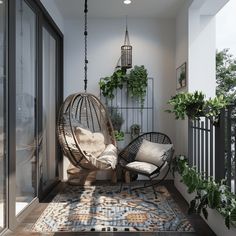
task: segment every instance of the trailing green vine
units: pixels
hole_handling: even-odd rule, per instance
[[[136,66],[131,70],[129,74],[126,73],[126,70],[120,69],[116,71],[110,76],[104,78],[100,80],[99,85],[102,92],[103,96],[108,98],[112,100],[115,96],[114,93],[117,88],[122,89],[124,85],[127,86],[129,96],[136,99],[140,102],[142,109],[144,104],[148,82],[148,77],[147,71],[143,65],[141,66]]]
[[[109,99],[113,99],[115,97],[114,93],[115,89],[119,88],[122,89],[124,84],[127,80],[126,70],[118,69],[120,70],[117,70],[110,76],[104,78],[100,80],[99,85],[102,92],[103,96],[109,98]]]
[[[137,98],[140,102],[142,108],[143,108],[145,99],[147,86],[148,84],[147,71],[143,65],[141,66],[134,66],[134,69],[131,70],[129,75],[128,78],[127,85],[129,96],[132,98]]]
[[[195,198],[190,202],[189,211],[188,209],[189,214],[193,213],[202,214],[207,220],[208,216],[208,208],[215,209],[222,214],[225,220],[225,224],[229,230],[231,225],[236,226],[236,196],[228,190],[228,187],[224,184],[224,180],[220,183],[215,182],[212,177],[205,179],[203,174],[198,173],[194,167],[188,167],[187,160],[185,156],[179,155],[181,156],[176,157],[172,166],[173,174],[176,170],[180,174],[182,178],[181,182],[183,182],[188,188],[188,193],[196,193]]]
[[[227,100],[221,95],[214,98],[211,98],[207,100],[205,99],[205,95],[200,91],[196,91],[193,93],[185,92],[179,93],[172,97],[168,102],[168,104],[172,106],[172,109],[166,111],[170,113],[174,113],[176,119],[185,119],[186,115],[188,118],[192,120],[199,119],[199,117],[203,116],[208,117],[211,121],[212,119],[213,124],[217,124],[221,110],[227,106]]]

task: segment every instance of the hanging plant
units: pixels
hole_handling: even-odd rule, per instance
[[[129,95],[131,98],[135,98],[140,102],[141,106],[141,108],[143,108],[145,99],[148,82],[148,77],[147,71],[143,65],[141,66],[134,66],[134,67],[130,72],[129,76],[128,77],[127,86]]]
[[[167,103],[173,107],[171,110],[165,110],[170,113],[174,113],[176,119],[185,119],[186,115],[189,119],[194,120],[198,119],[203,116],[204,116],[210,119],[213,123],[213,124],[217,124],[221,110],[226,107],[227,103],[227,102],[223,96],[218,96],[213,99],[211,99],[205,100],[205,96],[202,92],[198,91],[196,91],[193,93],[185,92],[179,93],[171,98]]]
[[[100,80],[99,85],[102,92],[103,96],[109,98],[109,99],[113,99],[115,97],[114,92],[117,88],[118,88],[122,89],[124,84],[127,80],[126,70],[122,69],[118,69],[120,70],[117,70],[110,76],[104,78]]]
[[[126,73],[126,69],[120,69],[116,71],[110,76],[104,78],[100,80],[99,85],[103,96],[112,100],[115,97],[114,92],[117,88],[122,89],[124,85],[126,85],[128,90],[128,93],[129,97],[137,99],[140,103],[141,104],[141,108],[143,108],[145,99],[148,82],[148,77],[147,71],[143,65],[141,66],[136,66],[131,70],[129,74]]]

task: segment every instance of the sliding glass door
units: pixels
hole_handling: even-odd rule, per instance
[[[57,73],[56,62],[57,42],[50,30],[44,27],[42,29],[42,72],[43,70],[42,77],[43,91],[42,95],[43,105],[42,112],[43,110],[42,125],[43,134],[42,141],[42,146],[40,156],[41,163],[40,168],[41,176],[41,180],[40,184],[43,191],[54,182],[57,176],[57,163],[58,163],[56,155],[56,99],[56,79]]]
[[[5,229],[14,229],[20,222],[37,204],[39,200],[46,196],[59,179],[59,175],[62,165],[59,166],[59,160],[62,160],[56,137],[56,123],[58,110],[63,100],[63,35],[52,20],[39,0],[0,0],[0,234]]]
[[[36,165],[37,136],[36,131],[37,124],[36,113],[36,40],[36,15],[24,0],[18,0],[16,3],[16,206],[15,210],[16,215],[34,199],[36,195],[36,172],[37,174]]]
[[[6,147],[7,143],[6,134],[6,126],[7,128],[6,119],[6,90],[7,86],[6,63],[6,1],[1,1],[0,4],[0,232],[5,228],[6,224],[6,168]]]

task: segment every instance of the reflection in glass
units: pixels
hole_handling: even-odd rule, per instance
[[[36,113],[35,106],[36,88],[35,90],[36,82],[36,62],[35,64],[36,56],[36,18],[35,14],[23,0],[17,0],[16,15],[16,211],[16,215],[33,200],[36,194],[36,134]]]
[[[0,232],[5,226],[5,220],[6,186],[6,180],[5,182],[6,175],[6,156],[5,152],[6,148],[6,135],[5,137],[6,129],[6,118],[5,114],[6,92],[6,65],[5,61],[6,61],[5,55],[6,49],[6,39],[5,41],[6,36],[5,27],[6,27],[5,14],[6,10],[5,7],[5,1],[1,1],[3,2],[0,5]]]
[[[55,88],[56,84],[56,41],[44,27],[43,30],[43,132],[42,147],[40,151],[40,179],[41,185],[44,189],[54,182],[56,177],[56,155],[55,150],[56,142],[55,138],[56,138],[56,92]]]

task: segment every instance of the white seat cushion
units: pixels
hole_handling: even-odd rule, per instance
[[[74,149],[76,148],[75,142],[73,138],[74,137],[68,136],[70,135],[65,135],[65,141],[69,148]]]
[[[141,173],[150,175],[151,174],[156,170],[157,170],[157,166],[154,165],[150,163],[144,162],[143,162],[136,161],[132,162],[126,165],[126,167],[130,169]]]
[[[147,140],[144,139],[135,158],[135,161],[145,162],[153,164],[157,166],[161,166],[163,163],[163,157],[165,156],[166,152],[170,150],[173,146],[173,144],[162,144],[151,142]]]
[[[105,150],[104,137],[102,133],[93,133],[90,131],[86,129],[84,129],[80,127],[76,127],[75,132],[76,137],[78,142],[84,152],[92,154],[96,158]]]
[[[113,144],[109,144],[105,149],[102,154],[98,157],[98,160],[101,161],[105,162],[105,163],[110,165],[113,168],[111,169],[115,169],[116,168],[118,156],[117,155],[117,149]]]

